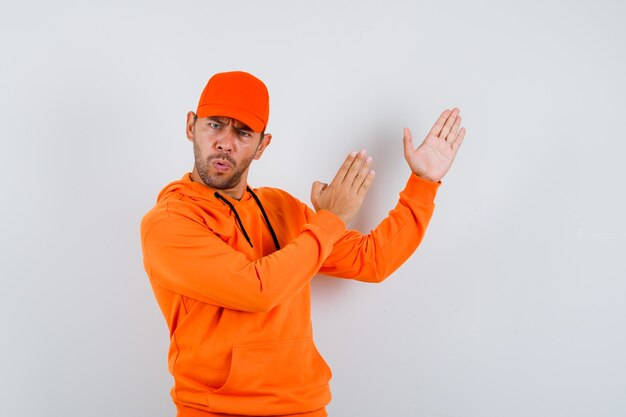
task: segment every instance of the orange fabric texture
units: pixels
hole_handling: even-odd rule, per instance
[[[267,213],[282,248],[276,251],[270,232],[255,201],[247,190],[240,201],[224,196],[232,203],[251,239],[252,246],[246,241],[229,207],[217,198],[209,187],[191,181],[187,173],[181,180],[171,183],[160,192],[156,206],[144,216],[141,226],[144,265],[155,295],[170,330],[169,369],[176,381],[171,393],[180,417],[238,416],[277,416],[322,417],[331,398],[328,384],[332,373],[313,343],[310,313],[310,280],[318,273],[370,282],[381,282],[410,256],[421,241],[434,208],[434,198],[439,185],[411,175],[397,205],[375,229],[366,235],[346,229],[342,221],[332,213],[322,210],[316,213],[286,192],[271,188],[254,189]]]
[[[234,118],[246,124],[256,132],[260,132],[264,130],[267,124],[269,116],[269,96],[267,88],[263,82],[249,73],[237,71],[214,74],[208,82],[204,89],[199,101],[196,114],[200,118],[215,116],[225,116]]]

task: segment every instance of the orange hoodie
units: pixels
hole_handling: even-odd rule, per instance
[[[155,207],[144,216],[141,225],[144,265],[154,292],[170,331],[169,369],[176,381],[171,393],[180,417],[239,416],[277,416],[322,417],[327,415],[324,408],[331,399],[328,383],[331,377],[331,371],[316,349],[312,339],[310,312],[310,281],[317,273],[372,282],[381,282],[404,262],[415,250],[422,238],[434,208],[434,198],[439,185],[411,175],[395,209],[367,236],[347,229],[337,216],[323,209],[316,213],[281,189],[261,188],[254,190],[266,212],[278,240],[278,250],[260,208],[248,190],[239,202],[204,185],[192,182],[189,173],[161,190]],[[223,199],[231,203],[235,213]]]

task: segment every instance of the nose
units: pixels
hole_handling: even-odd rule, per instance
[[[236,137],[236,133],[235,129],[230,128],[226,128],[218,138],[216,142],[216,146],[218,150],[226,152],[232,152]]]

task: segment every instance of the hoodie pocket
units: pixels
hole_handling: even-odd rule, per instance
[[[229,376],[222,387],[207,394],[208,405],[211,411],[235,414],[287,414],[310,411],[324,407],[330,400],[328,382],[331,377],[331,372],[310,338],[306,338],[258,344],[234,346]]]

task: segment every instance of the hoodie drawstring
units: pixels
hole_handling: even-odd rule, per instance
[[[259,199],[249,186],[247,186],[247,189],[254,199],[260,209],[263,216],[266,222],[274,242],[276,249],[279,250],[280,246],[276,235],[268,217]]]
[[[277,251],[280,247],[277,237],[268,217],[259,199],[248,185],[247,190],[252,196],[259,208],[262,214],[270,232],[275,246]],[[229,207],[234,214],[237,222],[239,226],[243,233],[246,240],[253,249],[253,245],[250,238],[245,229],[238,213],[233,204],[231,203],[217,191],[213,195],[218,199],[219,199],[229,206]]]

